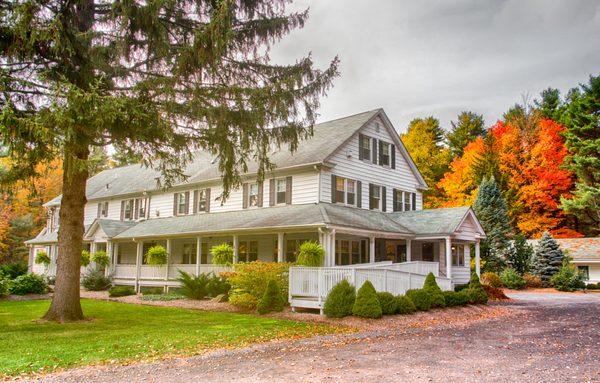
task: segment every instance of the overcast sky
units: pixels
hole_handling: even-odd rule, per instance
[[[523,0],[490,1],[476,0],[446,1],[402,0],[313,0],[296,0],[292,6],[302,8],[310,7],[310,18],[304,28],[293,32],[277,45],[272,53],[273,60],[290,62],[311,51],[318,66],[323,67],[337,54],[341,60],[341,76],[335,80],[334,87],[323,101],[320,111],[322,121],[380,107],[384,108],[397,130],[404,131],[411,118],[434,115],[445,129],[461,110],[471,110],[484,115],[487,126],[492,125],[514,102],[521,102],[524,95],[536,98],[540,91],[550,86],[566,91],[580,82],[586,82],[589,74],[600,74],[600,0],[533,1]]]

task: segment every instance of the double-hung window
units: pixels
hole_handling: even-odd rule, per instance
[[[240,241],[238,249],[238,256],[240,262],[250,262],[258,260],[258,241]]]
[[[141,198],[137,199],[137,206],[138,212],[137,217],[142,218],[146,217],[148,206],[147,207],[148,201],[148,199],[146,198]]]
[[[361,149],[361,156],[363,160],[367,161],[371,161],[373,159],[371,158],[372,152],[372,140],[370,137],[366,136],[362,136],[360,151]]]
[[[258,206],[259,188],[259,184],[257,183],[252,183],[248,185],[248,207],[254,207]]]
[[[336,177],[336,197],[335,201],[338,203],[356,206],[357,202],[357,181],[349,179],[340,177]]]
[[[381,186],[377,185],[371,185],[370,201],[370,205],[371,209],[380,210],[381,210]]]
[[[187,214],[187,206],[186,193],[178,193],[177,202],[177,214],[179,215],[183,215]]]
[[[391,164],[391,146],[388,142],[380,141],[380,147],[381,151],[380,155],[381,160],[380,165],[385,166],[390,166]]]
[[[412,193],[408,192],[404,192],[404,211],[410,211],[411,209],[411,197]]]
[[[278,179],[275,181],[276,187],[275,196],[276,200],[276,204],[285,204],[286,202],[286,191],[287,183],[285,178],[280,178],[282,179]]]
[[[108,213],[108,201],[104,201],[106,202],[102,202],[98,203],[98,218],[107,217]]]
[[[195,243],[184,243],[182,247],[182,264],[195,264],[196,262],[197,253],[196,248],[197,250],[197,244]]]
[[[206,211],[207,203],[207,190],[205,189],[200,189],[199,191],[198,189],[197,200],[197,211],[201,212]]]
[[[452,253],[452,266],[463,266],[465,265],[465,261],[464,246],[466,245],[458,244],[454,244],[451,249]]]
[[[124,210],[123,215],[124,219],[129,220],[130,220],[134,219],[133,214],[134,216],[134,199],[130,199],[125,201],[124,202]]]
[[[403,191],[398,189],[394,189],[393,192],[394,193],[393,200],[394,205],[392,210],[396,212],[403,211],[403,199],[404,193]]]

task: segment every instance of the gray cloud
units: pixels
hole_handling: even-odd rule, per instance
[[[525,94],[536,98],[540,91],[550,86],[566,91],[578,83],[587,81],[588,74],[600,74],[600,2],[596,0],[527,0],[395,1],[306,0],[295,2],[293,6],[299,9],[310,7],[310,18],[305,28],[291,33],[274,48],[271,56],[278,62],[289,62],[311,51],[317,64],[323,67],[338,53],[341,59],[341,76],[322,103],[321,121],[378,107],[384,108],[399,131],[404,131],[411,118],[431,115],[438,117],[445,129],[461,110],[471,110],[483,114],[488,125],[493,124],[514,102],[520,102]]]

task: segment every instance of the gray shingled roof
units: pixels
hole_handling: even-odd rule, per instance
[[[381,110],[378,109],[314,125],[313,136],[307,140],[301,141],[296,152],[292,154],[285,148],[271,155],[270,160],[279,168],[284,168],[301,165],[321,163],[360,128]],[[137,164],[118,168],[109,169],[101,172],[90,178],[87,183],[87,199],[90,200],[157,189],[156,179],[161,176],[159,171],[144,167]],[[194,160],[189,163],[184,171],[189,177],[186,183],[193,183],[220,178],[218,164],[210,154],[198,151],[194,155]],[[255,173],[258,168],[257,162],[249,162],[248,167],[248,173]],[[46,203],[46,205],[55,205],[59,203],[61,195]]]
[[[558,243],[559,247],[576,261],[582,261],[586,260],[595,261],[600,261],[600,237],[593,237],[591,238],[555,238],[555,241]],[[527,241],[536,248],[538,246],[539,240],[535,239]]]
[[[112,238],[124,231],[136,225],[139,222],[133,221],[125,221],[106,219],[99,219],[96,221],[100,227],[107,237]],[[86,233],[90,230],[88,229]]]
[[[26,241],[23,243],[28,244],[45,244],[56,243],[58,240],[58,231],[56,230],[52,232],[49,233],[44,229],[34,238]],[[84,228],[84,233],[89,229],[90,225],[85,225]]]
[[[462,220],[470,209],[469,207],[458,207],[456,208],[451,208],[431,209],[402,212],[387,213],[392,220],[403,225],[416,234],[421,235],[425,235],[429,234],[433,235],[450,234],[455,232]]]

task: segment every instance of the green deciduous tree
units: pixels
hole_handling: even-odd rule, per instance
[[[572,198],[561,198],[562,206],[564,210],[577,216],[584,227],[581,229],[591,234],[600,234],[600,76],[591,76],[588,83],[581,85],[581,89],[572,89],[566,99],[567,105],[561,119],[567,128],[565,145],[571,154],[568,160],[568,165],[577,177]]]
[[[271,64],[268,53],[271,46],[292,30],[304,26],[308,12],[290,13],[286,11],[287,1],[243,0],[196,1],[182,0],[147,2],[82,0],[77,2],[32,0],[0,2],[0,139],[14,160],[11,170],[2,174],[3,184],[33,175],[36,165],[58,157],[63,159],[63,194],[61,205],[56,285],[50,309],[44,317],[49,320],[66,321],[82,319],[83,315],[79,299],[79,273],[87,179],[89,175],[88,161],[92,148],[110,145],[129,154],[141,155],[145,165],[161,170],[163,186],[185,177],[183,165],[191,160],[193,149],[201,148],[215,155],[222,175],[225,199],[247,169],[248,160],[257,161],[259,179],[272,165],[268,158],[273,146],[296,149],[299,140],[310,134],[320,96],[328,89],[337,73],[337,58],[323,71],[316,70],[310,57],[301,58],[293,65]]]
[[[463,111],[458,116],[456,121],[451,122],[452,127],[451,131],[447,133],[446,137],[452,157],[457,157],[463,155],[463,150],[467,144],[479,136],[483,136],[485,132],[484,121],[483,116],[469,111]]]
[[[493,177],[489,179],[484,178],[479,187],[477,197],[473,206],[474,211],[481,224],[485,231],[487,238],[482,241],[482,252],[481,257],[484,262],[484,269],[487,271],[498,271],[502,266],[504,257],[509,245],[510,226],[506,203]]]

